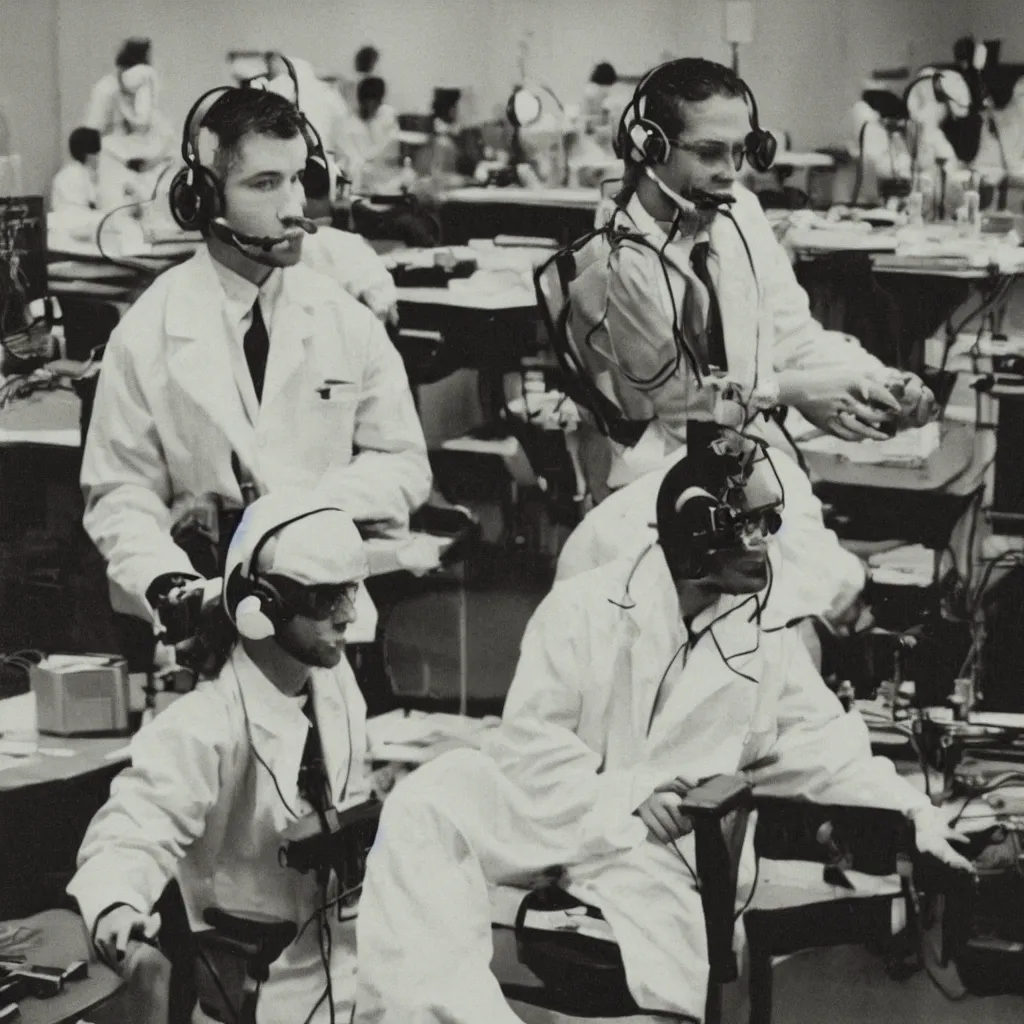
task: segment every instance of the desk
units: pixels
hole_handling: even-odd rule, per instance
[[[53,906],[65,900],[64,890],[74,872],[78,847],[93,816],[107,799],[111,781],[129,761],[126,737],[86,739],[44,736],[37,739],[41,750],[66,752],[66,757],[43,752],[19,759],[10,766],[0,763],[0,879],[0,903],[5,915],[22,916]],[[0,721],[24,721],[24,704],[35,699],[29,694],[0,701]],[[6,731],[9,739],[33,739],[34,733]]]
[[[472,238],[492,238],[501,235],[511,235],[552,238],[560,245],[566,245],[593,229],[594,215],[601,197],[599,189],[528,189],[517,187],[501,188],[468,188],[447,193],[442,200],[440,210],[443,240],[447,244],[464,244]]]
[[[19,1004],[21,1024],[75,1024],[85,1015],[116,995],[124,985],[116,973],[96,959],[88,941],[81,918],[68,910],[48,910],[19,921],[8,921],[7,925],[20,925],[36,933],[37,938],[25,952],[30,961],[50,966],[62,966],[77,960],[86,960],[89,964],[87,978],[66,983],[62,993],[50,999],[25,998]]]

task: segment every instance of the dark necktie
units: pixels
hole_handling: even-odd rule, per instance
[[[314,707],[311,686],[307,683],[304,692],[306,699],[302,709],[309,724],[300,764],[298,787],[301,794],[320,814],[324,813],[331,805],[331,794]]]
[[[243,345],[246,360],[253,383],[257,399],[261,401],[270,345],[269,336],[258,297],[252,308],[252,321],[244,336]]]
[[[709,299],[709,305],[704,337],[705,354],[710,365],[721,370],[728,370],[721,313],[717,293],[711,279],[708,266],[710,244],[707,240],[694,244],[690,260],[694,273],[706,288]]]

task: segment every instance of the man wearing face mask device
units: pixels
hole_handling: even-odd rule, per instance
[[[923,794],[897,776],[890,761],[872,757],[866,726],[857,714],[847,714],[814,670],[793,631],[763,629],[757,607],[770,579],[766,538],[778,525],[778,499],[751,492],[742,460],[717,445],[679,461],[666,476],[656,499],[657,538],[617,561],[555,586],[530,621],[499,729],[477,750],[446,754],[406,778],[388,797],[368,866],[358,921],[359,971],[356,1019],[361,1024],[513,1024],[517,1021],[491,972],[489,886],[536,877],[558,864],[566,869],[559,883],[578,899],[601,909],[621,950],[629,988],[641,1014],[673,1013],[698,1022],[703,1016],[707,982],[706,934],[694,865],[694,839],[679,806],[697,779],[744,771],[759,794],[896,808],[916,822],[918,846],[961,868],[967,865],[946,842],[948,831]]]
[[[221,88],[202,96],[188,116],[182,138],[185,167],[171,183],[171,210],[182,227],[203,232],[207,242],[192,259],[160,276],[119,323],[106,349],[83,460],[84,526],[107,561],[115,611],[144,619],[144,636],[125,618],[122,646],[146,667],[145,641],[153,611],[184,578],[220,573],[197,563],[171,538],[174,526],[211,508],[227,513],[224,541],[230,536],[231,518],[255,496],[295,486],[346,509],[366,534],[404,536],[411,512],[428,498],[431,477],[424,441],[401,360],[376,316],[327,278],[300,264],[304,236],[316,227],[302,216],[306,189],[326,189],[326,165],[306,122],[292,103],[271,91]]]
[[[186,956],[165,933],[156,903],[170,881],[178,881],[193,931],[202,933],[204,911],[214,907],[246,916],[257,912],[293,922],[300,932],[275,963],[258,997],[257,1021],[347,1021],[350,1014],[355,966],[354,933],[330,911],[337,878],[298,873],[281,862],[280,851],[299,820],[367,797],[365,705],[344,653],[345,633],[357,617],[358,591],[368,570],[362,541],[349,515],[302,492],[280,491],[257,500],[247,510],[228,553],[218,612],[230,641],[202,683],[142,729],[132,746],[132,765],[114,781],[109,799],[90,824],[78,855],[78,871],[70,886],[99,955],[126,979],[130,1003],[123,1019],[139,1024],[167,1024],[167,970],[163,955],[146,943],[159,944],[169,957]],[[196,963],[196,980],[208,988],[210,979]],[[217,971],[222,963],[214,955],[206,959],[208,970]],[[183,975],[194,965],[181,962]]]
[[[568,328],[593,380],[630,420],[650,424],[636,445],[611,444],[611,468],[591,483],[597,495],[631,481],[685,442],[686,422],[692,418],[720,420],[736,426],[775,404],[793,405],[818,427],[845,439],[882,438],[882,423],[900,426],[926,422],[931,412],[933,397],[914,375],[887,368],[847,336],[824,330],[810,315],[808,301],[755,196],[736,182],[744,160],[766,168],[774,155],[775,140],[760,127],[753,94],[731,70],[708,60],[686,58],[658,66],[640,82],[619,126],[616,148],[627,164],[625,183],[608,234],[597,235],[577,253],[577,275],[569,287]]]

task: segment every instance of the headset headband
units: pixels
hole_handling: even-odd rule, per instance
[[[344,511],[334,506],[325,506],[320,508],[309,510],[284,521],[267,530],[258,540],[242,573],[243,579],[251,585],[258,583],[260,575],[259,558],[266,544],[273,538],[289,526],[302,520],[327,511]]]

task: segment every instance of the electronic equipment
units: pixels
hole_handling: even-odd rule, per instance
[[[323,818],[317,814],[307,815],[292,826],[280,851],[280,860],[283,865],[301,873],[322,873],[329,869],[335,872],[341,893],[354,893],[361,884],[365,873],[366,858],[376,836],[382,804],[373,798],[346,808],[329,808]]]
[[[970,834],[964,854],[974,866],[975,878],[965,876],[946,890],[942,924],[942,961],[955,963],[962,985],[975,996],[1008,993],[1024,994],[1024,822],[1016,818]]]
[[[710,777],[700,781],[697,786],[690,790],[683,799],[680,809],[683,813],[694,814],[714,814],[720,816],[729,813],[749,798],[751,791],[751,785],[744,777],[723,774]]]
[[[53,355],[48,329],[40,333],[29,329],[39,326],[29,307],[31,303],[46,299],[48,287],[46,245],[46,222],[42,196],[7,197],[0,196],[0,339],[9,355],[13,353],[19,361],[33,359],[37,345],[46,347],[39,355],[42,360]]]
[[[105,655],[51,655],[29,670],[30,686],[36,697],[37,713],[37,728],[40,733],[67,736],[104,734],[113,735],[127,735],[129,731],[128,717],[129,705],[128,674],[126,662],[121,657]]]
[[[1020,452],[1024,450],[1024,361],[1021,357],[1010,354],[993,356],[993,378],[983,386],[998,402],[996,461],[992,508],[986,514],[994,532],[1001,534],[1024,535],[1024,474],[1020,470]]]

